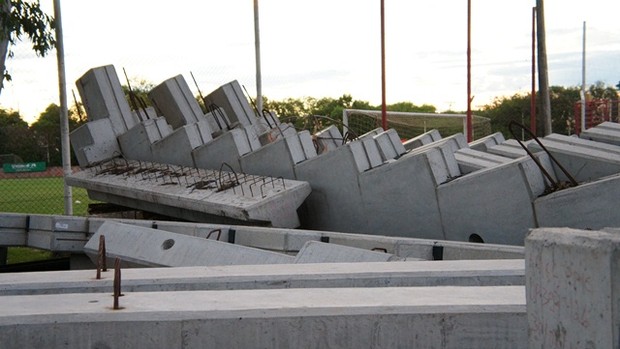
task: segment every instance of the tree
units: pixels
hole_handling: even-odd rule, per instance
[[[0,109],[0,154],[14,154],[18,156],[24,161],[33,161],[38,160],[37,147],[28,125],[21,117],[18,112],[9,110]]]
[[[50,104],[46,109],[30,127],[35,140],[40,150],[41,158],[45,160],[51,166],[62,166],[61,139],[60,130],[59,106],[55,104]],[[72,130],[76,128],[79,124],[77,120],[70,116],[69,119],[69,129]],[[75,163],[75,158],[71,160]]]
[[[12,58],[13,54],[9,49],[9,45],[15,45],[25,34],[32,43],[32,48],[38,56],[45,56],[56,44],[53,31],[55,28],[54,18],[41,11],[39,0],[29,2],[21,0],[0,0],[0,69],[2,74],[0,76],[0,92],[1,94],[4,80],[11,81],[11,76],[6,68],[5,62],[7,57]]]

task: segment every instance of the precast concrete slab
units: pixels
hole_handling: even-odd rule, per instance
[[[112,297],[108,294],[86,294],[0,297],[0,337],[11,339],[6,348],[51,347],[63,346],[73,348],[96,347],[206,347],[222,348],[261,347],[350,347],[493,348],[503,347],[527,348],[527,322],[524,286],[466,287],[432,287],[344,288],[163,292],[125,293],[120,300],[120,310],[112,310]]]
[[[620,173],[620,152],[607,149],[602,149],[603,145],[596,146],[594,141],[583,140],[575,137],[557,135],[553,135],[552,137],[540,139],[543,145],[571,175],[576,181],[583,182],[595,180],[610,175]],[[554,170],[559,179],[563,181],[569,180],[554,162]],[[530,150],[539,152],[543,150],[535,141],[527,145]],[[609,148],[608,144],[603,147]]]
[[[98,260],[99,242],[100,236],[105,236],[105,246],[108,260],[107,265],[114,265],[114,258],[121,258],[123,267],[162,267],[231,265],[279,264],[294,262],[294,257],[281,253],[272,252],[218,241],[168,232],[157,229],[146,228],[114,222],[105,222],[84,246],[84,251],[95,264]]]
[[[164,81],[151,90],[147,95],[152,102],[159,114],[165,117],[169,124],[175,129],[204,120],[204,115],[196,99],[193,95],[187,83],[182,75],[177,75]]]
[[[395,159],[407,152],[401,141],[399,136],[395,129],[389,129],[382,132],[373,137],[373,138],[377,144],[383,162],[390,160]]]
[[[88,222],[79,217],[65,216],[30,215],[28,221],[28,226],[26,232],[26,246],[39,249],[58,252],[72,252],[81,251],[83,246],[88,239]]]
[[[150,149],[152,156],[154,162],[164,163],[183,166],[195,167],[192,151],[197,148],[212,141],[211,131],[206,120],[202,120],[198,122],[182,126],[176,129],[169,135],[152,144]]]
[[[276,264],[236,265],[201,267],[150,268],[130,268],[122,270],[122,292],[159,292],[184,291],[298,288],[375,287],[450,286],[510,286],[525,285],[525,271],[524,260],[507,260],[421,261],[336,263]],[[17,295],[32,295],[78,293],[109,293],[113,286],[113,269],[101,272],[99,280],[93,277],[97,273],[93,270],[17,273],[0,273],[0,296]]]
[[[307,241],[299,252],[295,257],[294,263],[343,263],[374,262],[385,262],[401,260],[403,259],[388,253],[368,250],[352,247],[317,241]]]
[[[91,121],[82,125],[70,133],[70,139],[73,150],[80,167],[86,167],[98,163],[109,160],[120,155],[121,151],[117,138],[112,128],[111,120],[107,118]]]
[[[611,144],[620,146],[620,124],[612,122],[604,122],[596,126],[585,130],[578,136],[581,138],[595,141],[603,143]]]
[[[406,150],[411,150],[422,146],[428,144],[441,140],[442,138],[438,130],[434,129],[426,132],[420,135],[410,139],[404,142],[403,145]]]
[[[260,148],[260,143],[257,135],[253,132],[251,128],[234,128],[219,135],[211,141],[194,149],[191,153],[195,166],[199,168],[216,170],[221,168],[224,163],[228,165],[235,171],[241,171],[241,166],[239,162],[240,157]]]
[[[488,147],[486,152],[493,154],[510,158],[516,159],[527,155],[527,153],[515,139],[509,139],[502,143],[497,145]],[[522,142],[527,146],[531,141]]]
[[[316,142],[318,148],[317,153],[320,154],[333,150],[339,147],[343,144],[343,137],[339,130],[335,125],[332,125],[314,134],[313,138]]]
[[[490,147],[498,145],[504,143],[505,141],[504,135],[500,131],[495,133],[491,134],[469,143],[469,146],[471,149],[483,152],[487,152]]]
[[[302,162],[295,166],[295,173],[298,180],[312,182],[312,192],[306,200],[300,215],[305,229],[333,230],[347,232],[353,232],[362,231],[367,225],[367,218],[363,209],[358,203],[362,203],[361,190],[358,179],[360,173],[382,164],[381,158],[375,142],[370,136],[365,138],[350,142],[334,150]]]
[[[26,232],[29,225],[29,221],[30,219],[28,215],[13,213],[0,213],[0,246],[27,246],[27,237]]]
[[[122,154],[125,158],[144,161],[153,161],[155,157],[151,150],[152,144],[168,136],[172,133],[172,128],[167,123],[165,119],[160,117],[160,118],[146,120],[139,123],[126,132],[118,136],[118,142],[120,146]]]
[[[437,190],[439,206],[446,239],[460,241],[478,241],[517,245],[523,245],[526,232],[531,228],[536,226],[536,217],[534,212],[533,201],[546,191],[547,183],[541,171],[530,157],[519,159],[490,168],[474,172],[439,186]],[[537,158],[544,165],[548,173],[553,173],[548,157],[545,153]]]
[[[455,178],[462,175],[454,155],[457,150],[467,148],[468,145],[463,135],[459,133],[425,145],[410,150],[410,153],[420,153],[432,148],[439,149],[442,153],[445,165],[448,166],[450,178]]]
[[[297,131],[292,123],[278,123],[276,127],[266,129],[263,133],[259,135],[259,140],[261,145],[263,146],[273,142],[281,138],[284,138],[298,134]],[[271,124],[268,125],[264,127],[270,126]],[[261,120],[260,118],[257,120]]]
[[[417,153],[408,153],[393,161],[360,174],[358,180],[361,193],[361,201],[357,204],[348,203],[359,210],[363,210],[366,224],[358,227],[356,232],[376,234],[436,239],[444,239],[440,213],[437,198],[436,187],[449,179],[449,169],[445,164],[442,152],[436,148],[431,148],[423,152]]]
[[[113,130],[117,136],[124,133],[136,125],[140,121],[132,113],[127,102],[115,69],[113,65],[108,65],[90,69],[81,77],[76,81],[76,85],[90,122],[101,119],[109,119]]]
[[[509,162],[513,159],[492,154],[482,151],[469,148],[462,148],[455,152],[454,155],[459,167],[461,174],[467,174],[479,170],[496,166],[505,163]]]
[[[529,348],[564,348],[571,346],[578,348],[620,348],[620,235],[599,231],[581,230],[566,228],[539,228],[531,231],[525,240],[526,258],[526,287],[529,336]]]
[[[289,179],[295,179],[295,165],[311,158],[316,157],[317,153],[308,130],[297,132],[286,137],[278,139],[258,149],[240,157],[239,160],[242,172],[260,175],[276,177],[281,177]]]
[[[221,86],[207,95],[204,99],[205,103],[208,108],[217,107],[222,108],[230,121],[231,125],[239,123],[245,127],[252,127],[256,122],[256,116],[245,96],[237,79]]]
[[[554,192],[536,199],[534,206],[539,227],[568,227],[586,229],[598,229],[609,226],[620,226],[620,217],[617,211],[617,206],[620,196],[620,173],[594,181],[580,184],[578,186]]]
[[[171,165],[135,161],[121,160],[106,163],[68,176],[64,179],[69,185],[82,187],[88,190],[90,196],[128,207],[132,207],[179,218],[194,217],[191,213],[204,214],[203,219],[218,217],[254,224],[266,223],[275,227],[298,227],[299,223],[296,210],[312,190],[307,182],[295,181],[269,177],[253,176],[224,171],[207,170]]]

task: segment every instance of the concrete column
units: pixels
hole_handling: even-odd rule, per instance
[[[542,228],[531,231],[525,240],[526,284],[527,310],[529,333],[529,348],[620,348],[620,234],[597,231],[580,230],[565,228]]]

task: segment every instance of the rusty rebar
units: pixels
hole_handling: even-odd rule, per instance
[[[114,300],[113,309],[116,310],[120,309],[119,302],[119,298],[121,295],[121,259],[117,257],[115,260],[113,288],[114,288],[113,293]]]

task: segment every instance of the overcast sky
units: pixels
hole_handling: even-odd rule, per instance
[[[139,0],[91,0],[87,1],[63,0],[62,11],[69,104],[73,104],[72,90],[78,95],[74,82],[90,68],[110,64],[114,65],[124,85],[123,67],[131,79],[143,79],[155,84],[181,73],[196,94],[190,71],[194,74],[204,94],[231,80],[238,80],[252,96],[256,95],[253,0],[190,0],[171,2]],[[380,0],[260,0],[260,18],[263,94],[271,99],[310,97],[338,97],[345,93],[377,105],[381,102],[380,67]],[[439,110],[466,110],[467,0],[410,1],[400,0],[385,0],[387,93],[387,104],[403,101],[435,105]],[[545,14],[550,85],[581,86],[581,70],[583,21],[587,23],[587,85],[599,80],[613,86],[620,81],[620,0],[545,0]],[[535,1],[499,0],[472,0],[472,89],[474,107],[490,103],[495,98],[529,90],[531,85],[531,15]],[[14,81],[8,82],[0,97],[0,107],[18,110],[30,123],[51,103],[59,104],[56,52],[45,58],[36,57],[27,41],[13,48],[15,56],[6,63]],[[42,0],[43,7],[53,14],[52,0]]]

